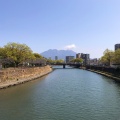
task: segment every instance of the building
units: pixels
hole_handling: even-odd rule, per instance
[[[90,64],[90,55],[89,54],[85,54],[81,53],[81,57],[79,57],[83,59],[83,64],[88,65],[86,64]]]
[[[120,49],[120,44],[115,44],[115,50],[116,50]]]
[[[81,54],[79,52],[77,55],[76,53],[76,58],[80,58],[81,56]]]
[[[90,64],[90,55],[89,54],[79,53],[77,55],[76,53],[76,58],[82,58],[83,60],[83,64],[88,65],[86,64]]]
[[[74,56],[66,56],[66,63],[72,62],[70,61],[74,59]]]
[[[58,60],[58,56],[55,56],[55,60]]]
[[[99,60],[96,58],[90,60],[90,65],[98,65],[99,64]]]

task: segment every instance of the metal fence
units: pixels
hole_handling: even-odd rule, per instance
[[[115,68],[109,67],[95,66],[86,66],[86,69],[90,69],[103,72],[106,72],[115,76],[116,76],[120,77],[120,68]]]

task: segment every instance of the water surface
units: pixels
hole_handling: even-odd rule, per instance
[[[98,74],[90,72],[85,70],[75,69],[57,69],[53,71],[53,72],[46,76],[34,81],[17,86],[9,88],[4,90],[0,90],[0,120],[119,120],[120,116],[120,84],[114,82],[113,80]]]

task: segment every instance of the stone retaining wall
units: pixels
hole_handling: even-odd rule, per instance
[[[2,70],[0,70],[0,83],[8,82],[15,81],[19,81],[23,79],[33,78],[36,77],[34,78],[39,77],[40,77],[46,74],[47,74],[52,71],[52,68],[49,66],[45,66],[43,67],[33,67],[29,68],[31,67],[25,68],[10,68]]]

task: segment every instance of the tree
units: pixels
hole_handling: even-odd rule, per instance
[[[114,52],[112,50],[106,49],[104,52],[102,57],[101,58],[101,62],[109,66],[110,66],[111,62],[113,62]]]
[[[115,51],[113,60],[115,64],[120,64],[120,49],[119,49]]]
[[[58,64],[64,63],[64,60],[60,59],[59,60],[55,60],[55,63]]]
[[[40,54],[36,53],[33,53],[36,59],[37,58],[43,58]]]
[[[48,59],[47,60],[47,64],[54,64],[55,63],[54,60]]]
[[[74,59],[70,62],[78,63],[82,63],[83,61],[83,59],[81,58],[78,58]]]
[[[29,59],[34,59],[34,56],[31,49],[26,45],[25,44],[13,43],[8,43],[8,44],[4,46],[4,50],[5,56],[7,59],[12,59],[14,62],[15,66],[17,66],[21,63]]]
[[[0,47],[0,58],[5,58],[5,49]]]
[[[33,53],[33,54],[35,58],[35,59],[29,62],[33,65],[39,66],[42,65],[46,65],[47,59],[42,56],[41,55],[37,53]]]

